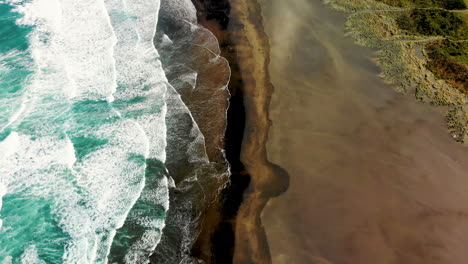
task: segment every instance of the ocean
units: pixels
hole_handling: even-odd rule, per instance
[[[230,72],[228,64],[220,55],[217,40],[210,32],[197,25],[195,9],[190,1],[180,0],[72,0],[0,1],[0,263],[149,263],[151,258],[153,263],[191,263],[190,248],[196,238],[200,216],[207,203],[216,198],[219,188],[228,181],[229,167],[224,157],[223,140],[229,96],[227,89]]]

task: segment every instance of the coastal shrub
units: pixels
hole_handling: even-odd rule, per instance
[[[428,45],[430,51],[439,53],[447,57],[449,57],[461,64],[468,67],[468,42],[462,41],[456,41],[445,40],[438,42],[433,42]]]
[[[447,9],[452,10],[465,9],[467,8],[466,3],[462,0],[376,0],[379,2],[385,3],[385,4],[397,7],[413,6],[426,8],[429,7],[434,7]]]
[[[431,43],[425,47],[428,58],[428,69],[432,71],[436,77],[443,79],[447,81],[461,92],[468,95],[468,44],[465,42],[454,42],[447,40]]]
[[[466,39],[468,35],[468,26],[462,17],[456,13],[444,10],[430,9],[414,9],[399,16],[396,21],[398,25],[401,29],[406,30],[414,34],[417,34],[431,36],[443,36],[455,39]]]

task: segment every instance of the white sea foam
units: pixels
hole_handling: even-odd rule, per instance
[[[67,135],[66,140],[66,144],[65,148],[66,156],[63,157],[65,161],[65,163],[69,169],[72,169],[73,166],[76,161],[75,150],[73,144]]]
[[[169,146],[167,163],[169,171],[172,172],[177,183],[176,187],[182,193],[174,193],[177,204],[171,205],[171,209],[178,213],[174,215],[170,214],[169,226],[171,230],[176,230],[179,241],[171,245],[171,253],[166,252],[166,248],[161,247],[161,251],[157,251],[158,256],[166,257],[165,262],[176,263],[197,262],[183,252],[189,252],[196,236],[196,224],[198,220],[191,208],[200,200],[211,200],[214,193],[204,193],[205,183],[218,178],[220,182],[226,179],[227,173],[214,173],[221,170],[219,163],[210,163],[205,150],[205,139],[201,133],[195,121],[200,121],[203,129],[213,137],[211,126],[222,128],[223,123],[222,116],[213,113],[213,106],[217,109],[226,103],[227,95],[227,83],[216,84],[206,80],[206,74],[213,73],[213,69],[218,74],[229,74],[228,62],[219,56],[219,47],[216,39],[212,33],[196,25],[196,21],[190,20],[183,11],[184,8],[194,8],[190,1],[180,0],[162,0],[164,17],[162,29],[178,28],[178,32],[167,32],[171,39],[160,32],[157,47],[161,47],[162,55],[171,59],[165,66],[171,77],[171,83],[184,101],[180,102],[178,96],[173,96],[168,90],[168,146]],[[188,164],[194,168],[191,173],[187,175],[179,170],[180,164]],[[201,188],[199,193],[187,195],[185,191],[190,188],[196,189],[198,184]],[[197,82],[198,75],[186,75],[197,71],[200,73],[201,81]],[[212,53],[211,60],[204,62],[208,52]],[[213,138],[209,137],[209,144],[213,144]],[[195,58],[191,56],[183,57],[187,53],[195,56]],[[193,124],[189,125],[188,114]],[[212,170],[208,173],[205,171],[201,173],[203,169]],[[184,102],[188,105],[187,111],[185,107]],[[196,58],[198,50],[200,57]],[[203,102],[199,97],[203,97]],[[189,110],[193,111],[193,116]]]
[[[23,24],[35,25],[36,29],[33,38],[33,54],[40,67],[45,67],[56,64],[65,67],[67,77],[74,80],[74,86],[71,92],[74,96],[95,100],[109,99],[115,89],[115,73],[113,69],[112,48],[116,41],[107,18],[107,14],[102,1],[90,0],[75,1],[69,0],[36,0],[16,9],[25,15],[19,22]],[[39,40],[45,36],[53,40],[46,44]]]
[[[171,46],[173,43],[173,41],[165,34],[164,33],[162,38],[161,45],[164,46]]]
[[[66,244],[62,263],[106,263],[116,230],[129,218],[136,219],[138,224],[145,228],[143,237],[131,246],[125,257],[125,263],[145,263],[159,242],[166,221],[145,215],[132,215],[128,212],[139,198],[160,205],[167,211],[169,207],[169,185],[175,186],[174,182],[163,176],[151,190],[144,191],[146,166],[141,160],[145,158],[166,161],[166,100],[178,101],[173,110],[189,115],[193,123],[189,137],[194,139],[187,149],[192,162],[209,163],[206,153],[199,153],[197,146],[204,145],[204,138],[189,111],[179,96],[168,84],[156,49],[153,44],[160,4],[158,0],[33,0],[16,8],[25,15],[18,23],[35,26],[30,38],[31,53],[34,60],[34,73],[21,95],[21,105],[15,100],[15,108],[9,112],[7,125],[15,131],[0,143],[0,182],[9,192],[52,200],[52,214],[64,232],[72,238]],[[79,157],[73,139],[82,136],[94,138],[107,142]],[[13,261],[31,264],[45,263],[38,258],[40,248],[33,245],[26,249],[22,256]],[[188,0],[173,2],[180,5],[186,5],[178,15],[192,25],[196,20],[195,10]],[[99,105],[97,110],[81,112],[73,109],[83,102]],[[188,73],[179,80],[195,88],[197,73]],[[173,93],[171,98],[166,94],[168,89]],[[109,103],[100,104],[104,100]],[[79,120],[86,119],[88,123]]]
[[[51,199],[55,202],[52,211],[61,228],[72,237],[65,249],[64,263],[105,263],[116,229],[122,226],[130,209],[138,198],[144,186],[145,165],[136,157],[165,159],[165,124],[164,120],[166,109],[164,99],[166,80],[152,43],[159,6],[158,1],[131,3],[131,17],[138,17],[120,28],[119,48],[103,1],[95,0],[35,0],[17,8],[24,16],[18,23],[36,26],[31,36],[31,52],[37,69],[25,91],[24,108],[11,118],[8,125],[16,128],[15,124],[28,123],[25,133],[13,132],[0,143],[0,177],[11,193],[21,193]],[[75,115],[85,115],[89,120],[101,118],[100,113],[73,113],[72,106],[80,101],[89,100],[113,102],[115,93],[119,95],[115,99],[125,100],[141,96],[146,97],[147,101],[119,109],[125,111],[123,115],[114,109],[108,109],[107,118],[115,118],[113,122],[94,122],[92,127],[75,122]],[[91,135],[96,138],[109,140],[106,144],[77,160],[72,139],[73,135]],[[126,86],[125,91],[117,92],[117,62],[121,62],[119,69],[125,73],[119,75],[121,83]],[[23,254],[28,263],[39,263],[32,260],[38,249],[32,248]],[[144,114],[136,114],[130,119],[120,117],[130,115],[130,111],[144,111]],[[166,195],[157,197],[166,208],[168,199]],[[161,182],[160,191],[167,193],[167,183]],[[57,131],[68,134],[64,139]],[[132,154],[136,160],[129,159]],[[135,34],[128,34],[132,29]]]
[[[118,42],[115,46],[114,51],[119,88],[114,95],[116,100],[130,100],[134,98],[145,98],[143,102],[128,104],[118,109],[124,113],[145,112],[142,114],[133,116],[134,120],[141,125],[147,136],[150,143],[149,148],[149,158],[155,158],[165,162],[166,132],[165,120],[166,110],[165,97],[167,81],[160,62],[158,59],[159,55],[154,47],[153,40],[155,32],[159,7],[159,1],[134,1],[128,2],[116,0],[105,0],[106,4]],[[155,111],[147,111],[152,108]]]
[[[2,264],[11,264],[12,262],[12,257],[11,256],[7,256],[7,258],[6,256]]]
[[[128,217],[133,225],[145,230],[138,241],[132,245],[126,253],[123,261],[128,264],[139,263],[149,263],[148,258],[154,251],[161,239],[162,231],[165,225],[165,219],[161,219],[154,215],[148,215],[148,213],[140,210],[132,212]],[[140,200],[145,203],[154,205],[159,204],[167,211],[169,207],[169,200],[168,181],[165,176],[161,179],[150,178],[141,195]]]
[[[0,143],[0,160],[4,160],[15,152],[19,144],[19,138],[18,133],[14,132],[12,132],[11,134],[2,141]]]
[[[23,253],[21,256],[21,264],[47,264],[42,260],[40,259],[36,248],[34,247],[36,246],[29,246]]]
[[[63,14],[61,21],[62,25],[56,44],[57,49],[63,54],[68,66],[67,72],[77,85],[77,97],[81,96],[93,100],[112,99],[112,94],[116,88],[114,66],[112,55],[112,48],[116,41],[113,33],[108,21],[106,11],[102,1],[86,0],[87,1],[61,0],[60,2]]]
[[[114,48],[114,53],[117,83],[119,88],[114,94],[116,101],[126,101],[141,98],[131,104],[121,104],[118,108],[121,113],[132,118],[141,128],[147,137],[148,141],[147,157],[151,159],[157,159],[164,162],[166,158],[166,128],[165,119],[167,110],[166,99],[167,81],[161,63],[158,59],[159,55],[153,44],[160,4],[157,0],[149,1],[139,0],[135,1],[105,0],[106,6],[118,41]],[[124,259],[125,263],[146,263],[149,256],[161,239],[161,231],[164,226],[164,219],[149,221],[145,224],[141,223],[147,218],[143,216],[128,215],[129,219],[139,221],[140,226],[146,229],[141,239],[131,246]],[[162,204],[166,211],[169,207],[168,186],[167,180],[164,176],[158,183],[151,192],[143,192],[140,198],[155,204]]]
[[[25,109],[25,105],[24,102],[22,102],[19,108],[8,120],[8,123],[0,130],[4,130],[7,127],[11,125],[13,123],[18,119]]]
[[[13,153],[15,150],[18,143],[18,138],[16,133],[11,133],[4,141],[0,142],[0,160],[2,160]],[[7,191],[7,187],[5,183],[5,179],[1,178],[0,179],[0,212],[2,208],[3,198]],[[2,217],[0,214],[0,229],[2,228],[3,222],[1,218]],[[2,175],[1,171],[0,170],[0,175]]]
[[[73,240],[69,244],[67,253],[69,261],[64,263],[77,263],[77,260],[87,258],[86,263],[100,263],[105,261],[111,241],[101,239],[106,236],[111,238],[116,229],[122,225],[129,208],[136,200],[143,186],[144,165],[127,162],[127,151],[134,153],[144,153],[146,146],[141,140],[143,135],[135,129],[132,121],[122,121],[117,129],[104,127],[95,133],[104,138],[112,138],[108,146],[87,156],[84,160],[75,163],[74,169],[77,183],[75,187],[69,180],[69,174],[64,169],[70,166],[70,154],[71,148],[69,139],[60,140],[45,137],[33,140],[26,136],[11,136],[0,144],[0,154],[9,149],[11,145],[16,144],[17,151],[0,160],[1,175],[6,176],[1,180],[6,180],[10,192],[29,193],[39,197],[52,197],[56,199],[56,203],[53,209],[63,230],[72,236]],[[86,201],[88,207],[79,206],[79,200]],[[94,235],[99,231],[100,237]],[[108,188],[102,186],[113,186]]]
[[[190,72],[180,75],[175,82],[187,83],[188,84],[194,89],[196,88],[196,84],[198,75],[198,73],[194,71]]]
[[[189,131],[183,131],[180,136],[177,131],[172,137],[172,140],[180,141],[185,143],[182,147],[187,153],[182,154],[181,156],[187,154],[189,162],[196,163],[198,162],[203,163],[210,163],[206,152],[205,143],[205,139],[191,113],[177,92],[172,86],[168,86],[167,101],[169,104],[169,108],[168,117],[171,121],[171,125],[175,127],[191,126]],[[179,121],[180,118],[179,115],[188,115],[190,118],[190,123],[184,123],[188,121],[183,119]],[[200,146],[203,151],[200,151]],[[188,137],[190,141],[185,138]]]
[[[197,16],[196,12],[197,12],[195,7],[190,0],[173,0],[169,1],[163,1],[164,9],[168,11],[171,15],[173,17],[177,19],[187,21],[191,23],[196,24],[197,22]]]

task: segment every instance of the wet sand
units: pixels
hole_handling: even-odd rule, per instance
[[[379,69],[371,62],[373,51],[355,45],[352,40],[344,36],[344,14],[332,10],[317,0],[260,0],[266,32],[270,36],[271,56],[269,71],[275,89],[270,107],[271,126],[267,147],[269,160],[285,168],[290,174],[290,187],[286,193],[269,201],[262,215],[273,263],[278,264],[288,263],[381,264],[391,263],[404,264],[430,264],[435,263],[458,264],[466,263],[468,252],[465,248],[468,242],[468,149],[450,139],[444,121],[445,109],[417,103],[411,96],[399,94],[378,78]]]
[[[192,254],[208,263],[254,263],[259,264],[271,262],[265,233],[260,218],[260,214],[269,198],[282,193],[288,186],[288,177],[284,170],[268,161],[266,155],[266,144],[270,122],[268,115],[268,107],[273,89],[268,72],[269,49],[268,38],[264,31],[259,6],[256,2],[247,0],[201,1],[194,0],[200,24],[212,31],[220,42],[221,55],[228,60],[231,68],[231,77],[229,88],[231,94],[226,135],[226,156],[231,166],[230,184],[223,190],[218,202],[213,204],[204,216],[200,235],[192,250]]]

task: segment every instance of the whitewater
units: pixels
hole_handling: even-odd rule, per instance
[[[185,190],[201,185],[197,182],[203,171],[210,171],[212,178],[218,178],[221,170],[225,178],[228,169],[226,164],[216,166],[207,153],[204,135],[178,89],[169,83],[162,63],[163,59],[156,49],[154,44],[161,2],[157,0],[2,0],[0,4],[0,263],[42,264],[47,263],[147,263],[161,241],[170,207],[170,190]],[[198,199],[201,194],[178,197],[172,213],[172,224],[185,222],[193,228],[195,223],[192,199]],[[195,28],[194,9],[190,1],[173,1],[175,9],[186,10],[179,14],[190,18],[188,22]],[[192,91],[196,89],[197,71],[190,70],[177,77],[178,83],[189,83]],[[171,245],[175,248],[190,246],[192,233],[184,225],[180,245]],[[219,100],[227,102],[226,79],[215,90],[223,95]],[[218,50],[211,60],[221,65],[226,72],[227,62],[220,59]],[[221,110],[220,127],[225,125],[225,115]],[[164,34],[165,46],[174,43]],[[182,166],[186,168],[185,174],[174,172]],[[168,157],[167,150],[174,155]],[[215,146],[222,153],[221,146]]]
[[[189,254],[198,233],[199,223],[204,208],[215,199],[229,177],[229,167],[224,157],[223,142],[229,94],[227,90],[230,74],[228,63],[221,56],[216,38],[207,30],[197,25],[195,8],[189,0],[124,0],[31,0],[2,0],[0,4],[0,263],[150,263],[179,263],[200,263]]]

